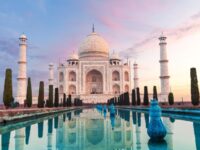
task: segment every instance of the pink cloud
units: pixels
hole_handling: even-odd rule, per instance
[[[173,28],[160,28],[156,29],[139,41],[137,42],[132,46],[128,48],[127,49],[127,50],[122,52],[123,54],[121,55],[126,55],[130,53],[131,53],[134,55],[140,53],[141,51],[140,49],[143,47],[152,47],[152,44],[156,38],[157,39],[160,36],[161,32],[165,32],[163,33],[167,36],[171,43],[173,43],[180,39],[189,35],[197,33],[197,31],[200,31],[200,12],[197,13],[193,15],[184,22],[177,26]]]
[[[125,26],[126,22],[133,21],[142,22],[144,25],[144,23],[148,17],[149,14],[154,14],[152,13],[158,12],[162,9],[166,9],[167,5],[165,5],[159,0],[151,0],[151,4],[147,3],[147,1],[141,0],[140,1],[134,0],[124,0],[126,1],[118,0],[112,1],[107,1],[101,0],[103,1],[92,1],[90,6],[91,10],[91,12],[97,19],[99,21],[107,27],[111,29],[117,29],[115,30],[121,29]]]

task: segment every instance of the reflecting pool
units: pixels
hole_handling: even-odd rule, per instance
[[[147,129],[149,121],[149,116],[147,113],[118,109],[115,117],[110,117],[109,112],[105,113],[101,112],[96,109],[84,109],[64,113],[60,115],[52,116],[41,119],[24,122],[13,125],[1,126],[0,129],[1,136],[0,137],[1,150],[196,150],[194,149],[200,150],[200,122],[198,118],[193,121],[187,121],[179,119],[170,118],[166,116],[162,118],[167,130],[167,135],[162,143],[151,143],[147,134]]]

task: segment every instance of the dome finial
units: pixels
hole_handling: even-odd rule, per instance
[[[93,23],[92,31],[94,34],[95,30],[94,24]]]

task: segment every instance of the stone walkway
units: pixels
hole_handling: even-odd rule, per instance
[[[1,125],[13,122],[24,121],[30,119],[36,119],[40,117],[45,117],[43,116],[51,115],[59,113],[61,113],[74,110],[85,108],[88,108],[88,106],[80,106],[76,107],[68,107],[46,108],[28,108],[14,109],[0,110],[0,125]]]

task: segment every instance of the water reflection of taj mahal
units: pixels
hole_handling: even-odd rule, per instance
[[[98,113],[92,112],[97,110],[90,110],[83,110],[86,111],[80,118],[73,118],[72,120],[65,123],[61,119],[59,123],[60,124],[59,128],[56,133],[57,135],[57,148],[60,150],[64,149],[68,149],[72,150],[74,149],[79,150],[77,149],[87,150],[98,149],[97,147],[99,147],[99,149],[116,149],[124,148],[124,145],[128,146],[126,147],[130,149],[133,143],[132,137],[133,135],[133,129],[131,123],[123,120],[118,117],[115,118],[114,123],[114,129],[112,129],[111,121],[108,115],[105,119],[104,119],[100,113]],[[88,119],[85,119],[86,115]]]
[[[149,136],[144,132],[148,126],[149,121],[149,117],[148,113],[144,113],[126,110],[122,110],[118,109],[115,117],[110,117],[109,112],[105,115],[95,109],[84,109],[81,111],[74,111],[65,113],[61,115],[52,117],[45,120],[37,120],[37,122],[32,122],[28,124],[24,124],[19,127],[15,129],[15,132],[9,131],[2,133],[2,146],[2,150],[6,150],[10,149],[21,150],[28,149],[33,147],[37,149],[42,147],[42,149],[53,150],[55,149],[60,150],[68,149],[73,150],[115,150],[137,150],[148,149],[148,144]],[[167,129],[167,135],[165,139],[167,143],[167,150],[173,150],[173,123],[171,123],[169,118],[164,117],[163,120],[165,125]],[[37,147],[35,143],[43,143]],[[16,143],[13,145],[8,143]]]

